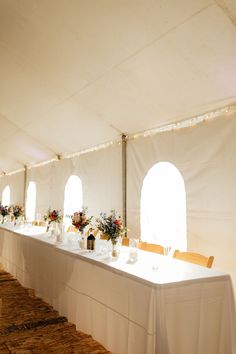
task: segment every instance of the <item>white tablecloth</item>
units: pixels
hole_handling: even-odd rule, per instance
[[[236,354],[235,336],[236,332],[234,298],[230,277],[225,273],[139,250],[138,261],[134,264],[127,263],[129,252],[128,247],[122,247],[120,256],[116,262],[98,251],[93,252],[81,251],[74,245],[55,245],[52,239],[40,228],[14,231],[0,228],[0,260],[6,270],[14,274],[24,286],[36,289],[36,294],[47,301],[63,315],[67,316],[70,321],[76,324],[77,328],[91,335],[113,353],[124,354]]]

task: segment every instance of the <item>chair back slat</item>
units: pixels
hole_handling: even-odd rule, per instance
[[[173,258],[174,258],[192,263],[211,268],[214,260],[214,256],[207,257],[203,255],[197,253],[191,252],[181,252],[178,250],[177,249],[174,253]]]
[[[156,244],[153,244],[145,242],[139,242],[139,248],[146,251],[160,254],[164,255],[164,247],[160,245]]]

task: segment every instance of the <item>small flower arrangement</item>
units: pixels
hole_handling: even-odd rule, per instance
[[[89,225],[92,219],[92,217],[88,217],[86,214],[87,210],[88,209],[84,208],[80,211],[74,212],[74,213],[71,217],[72,221],[72,225],[76,227],[75,228],[82,232],[83,232],[84,228]]]
[[[10,215],[10,211],[11,211],[10,207],[6,206],[4,206],[0,204],[0,216],[1,214],[3,218],[4,217],[8,215]]]
[[[10,207],[6,206],[3,206],[0,202],[0,214],[2,217],[2,225],[4,222],[4,217],[8,215],[10,215]]]
[[[113,245],[117,243],[117,239],[120,237],[123,237],[126,231],[126,230],[123,226],[121,218],[115,211],[116,210],[111,210],[110,214],[108,216],[105,212],[100,214],[100,218],[97,219],[97,227],[102,233],[107,235],[108,240],[112,240],[111,241]]]
[[[20,205],[16,205],[18,204],[14,205],[13,205],[9,208],[12,215],[14,216],[15,220],[17,220],[20,216],[24,216],[24,207]]]
[[[57,209],[52,210],[49,208],[47,212],[44,216],[44,221],[48,222],[49,225],[51,222],[55,222],[58,223],[62,222],[63,217],[61,211],[62,210],[55,210]]]

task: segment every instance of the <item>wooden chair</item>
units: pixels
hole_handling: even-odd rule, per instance
[[[177,249],[174,253],[173,258],[174,258],[192,263],[200,265],[206,267],[211,268],[214,260],[214,256],[211,256],[207,257],[197,253],[191,252],[181,252],[178,250]]]
[[[75,226],[74,225],[70,225],[67,229],[66,232],[68,233],[72,232],[70,233],[74,232],[73,233],[77,232],[77,230]]]
[[[46,222],[42,220],[38,221],[32,221],[32,225],[37,226],[46,226]]]
[[[122,246],[129,246],[129,239],[126,237],[125,236],[122,240]],[[108,236],[105,234],[101,234],[100,236],[100,240],[108,240]]]
[[[129,238],[125,237],[122,239],[122,246],[129,246]]]
[[[105,234],[101,234],[100,236],[100,240],[108,240],[108,236]]]
[[[95,238],[96,238],[99,232],[99,230],[97,227],[94,231],[93,229],[93,234]]]
[[[46,222],[44,221],[38,221],[37,224],[39,226],[45,227],[46,226]]]
[[[98,228],[94,229],[93,228],[89,228],[86,232],[85,236],[86,234],[86,238],[87,237],[92,233],[95,238],[96,238],[97,234],[98,236],[99,229]]]
[[[164,247],[160,245],[156,244],[152,244],[145,242],[141,242],[140,240],[138,247],[143,250],[150,252],[157,253],[163,255],[164,255]]]

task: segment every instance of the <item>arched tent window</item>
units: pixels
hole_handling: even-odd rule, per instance
[[[184,181],[178,169],[172,164],[168,162],[159,162],[151,168],[144,179],[141,194],[141,239],[150,243],[156,243],[164,246],[182,250],[186,250],[187,246],[186,227],[186,194]]]
[[[2,193],[2,205],[5,206],[9,206],[10,204],[10,188],[8,184],[4,189]]]
[[[73,176],[70,176],[67,182],[65,187],[64,198],[64,221],[67,226],[71,221],[68,217],[65,216],[70,215],[71,215],[76,211],[80,210],[81,209],[83,204],[82,185],[81,179],[77,176],[75,175],[71,175]]]
[[[26,219],[31,221],[35,220],[36,201],[36,186],[35,182],[30,181],[27,189],[26,204]]]

